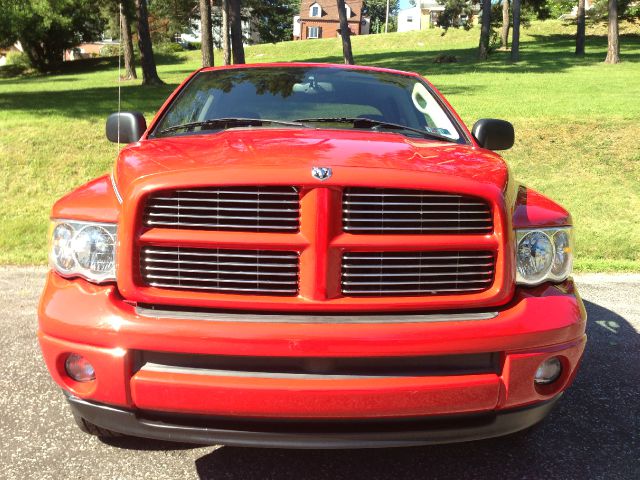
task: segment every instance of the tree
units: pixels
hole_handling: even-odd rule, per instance
[[[368,16],[370,19],[372,28],[371,33],[379,33],[383,31],[383,27],[385,23],[386,18],[387,0],[365,0],[363,7],[363,16]],[[394,23],[390,20],[395,17],[396,17],[399,10],[399,0],[389,0],[389,11],[390,23]],[[391,29],[393,32],[393,24]]]
[[[242,22],[241,13],[240,0],[228,0],[229,6],[229,19],[231,34],[231,45],[233,60],[233,64],[245,64],[245,58],[243,42]]]
[[[211,9],[210,0],[199,0],[199,6],[201,26],[201,43],[202,65],[204,67],[210,67],[214,65],[213,47],[212,28]]]
[[[128,80],[133,79],[137,79],[137,75],[135,65],[135,60],[131,27],[131,21],[130,10],[121,7],[120,21],[121,35],[121,39],[124,61],[125,72],[122,79]]]
[[[502,0],[502,23],[501,42],[501,46],[504,50],[508,48],[508,41],[510,26],[510,15],[509,0]]]
[[[576,43],[575,54],[579,56],[584,56],[585,52],[585,0],[579,0],[578,4],[577,17],[577,24]]]
[[[223,57],[223,61],[224,65],[231,65],[231,58],[229,22],[229,5],[228,0],[221,0],[221,13],[222,17],[221,22],[221,33]]]
[[[156,66],[152,45],[149,29],[147,4],[147,0],[135,0],[137,16],[138,36],[139,38],[138,43],[141,59],[141,67],[143,75],[142,85],[162,85],[164,82],[158,77]]]
[[[482,3],[481,31],[479,45],[479,60],[486,60],[489,54],[491,27],[491,0],[483,0]],[[515,35],[515,25],[514,27],[514,37]]]
[[[609,0],[608,5],[608,50],[605,63],[615,64],[620,62],[619,53],[619,37],[617,0]]]
[[[194,22],[198,17],[199,9],[199,0],[157,0],[151,1],[147,1],[149,11],[151,36],[154,43],[175,41],[176,37],[181,34],[193,30],[195,25]]]
[[[519,62],[519,51],[520,29],[520,25],[521,17],[520,19],[521,9],[521,0],[513,0],[512,6],[513,8],[513,31],[512,36],[511,59],[512,62]]]
[[[274,43],[293,39],[293,28],[292,19],[300,11],[300,0],[249,0],[245,2],[247,8],[251,9],[251,16],[253,22],[262,42],[267,43]]]
[[[438,3],[444,6],[444,10],[440,15],[438,19],[438,25],[446,31],[451,27],[456,27],[461,26],[466,30],[472,29],[473,23],[473,18],[474,14],[472,5],[476,1],[464,0],[438,0]],[[461,17],[467,18],[465,21],[461,21]]]
[[[100,10],[96,2],[89,0],[5,0],[1,3],[0,38],[0,45],[9,46],[19,40],[32,66],[42,72],[58,69],[63,61],[65,51],[70,49],[85,41],[91,41],[97,39],[103,31],[104,23]]]
[[[348,23],[346,12],[345,4],[344,0],[337,0],[337,5],[340,23],[340,34],[342,41],[343,51],[343,55],[345,64],[353,65],[355,63],[353,56],[350,37],[351,33]]]

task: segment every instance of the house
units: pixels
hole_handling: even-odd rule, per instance
[[[398,32],[404,32],[418,30],[424,30],[438,26],[438,20],[445,7],[436,0],[417,0],[415,7],[403,9],[398,12]],[[473,8],[474,12],[474,18],[478,18],[476,14],[480,11],[478,4],[474,4]],[[460,24],[466,21],[466,16],[462,16],[459,20]]]
[[[340,24],[338,8],[336,0],[301,0],[300,14],[294,17],[293,32],[294,40],[300,40],[324,38],[334,38],[340,34]],[[369,33],[370,27],[370,18],[362,16],[363,0],[345,0],[345,6],[349,28],[352,35],[364,35]]]
[[[242,26],[244,45],[246,46],[251,44],[260,43],[260,36],[257,27],[257,21],[252,15],[252,10],[248,8],[242,10]],[[194,18],[191,23],[193,27],[191,31],[187,33],[183,33],[176,35],[175,41],[185,46],[190,43],[197,43],[201,42],[201,23],[199,18]],[[212,27],[212,36],[214,45],[218,48],[222,45],[222,32],[221,21],[214,21]],[[219,5],[212,7],[212,14],[214,18],[220,18],[222,14]]]
[[[100,56],[101,53],[105,47],[119,47],[119,41],[112,39],[103,39],[103,40],[91,42],[86,42],[64,52],[64,61],[70,61],[91,58]]]

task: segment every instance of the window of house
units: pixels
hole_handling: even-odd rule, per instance
[[[408,22],[406,23],[411,23],[413,22],[413,18],[412,16],[408,16],[406,20]]]
[[[307,34],[307,38],[314,39],[320,38],[321,36],[321,28],[319,27],[308,27]]]
[[[317,4],[313,4],[310,8],[310,16],[313,17],[320,17],[321,15],[321,7],[316,3]]]

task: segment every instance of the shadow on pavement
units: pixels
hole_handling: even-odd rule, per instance
[[[405,478],[426,479],[440,478],[471,479],[476,478],[499,479],[576,479],[611,478],[640,479],[640,448],[638,436],[640,429],[640,336],[624,318],[596,304],[585,302],[589,316],[587,352],[577,380],[547,419],[532,431],[501,438],[469,443],[413,448],[374,450],[283,450],[223,447],[196,460],[196,468],[200,479],[243,479],[247,478],[320,479],[346,478],[351,479]]]

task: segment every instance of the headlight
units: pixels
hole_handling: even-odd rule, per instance
[[[61,220],[57,220],[52,223],[50,257],[50,265],[60,274],[68,277],[79,276],[96,283],[115,281],[115,259],[117,228],[116,224],[109,224]]]
[[[572,231],[570,227],[521,230],[516,230],[516,249],[517,283],[527,285],[537,285],[549,281],[563,281],[571,274],[573,256],[572,251],[573,244],[572,237]]]

